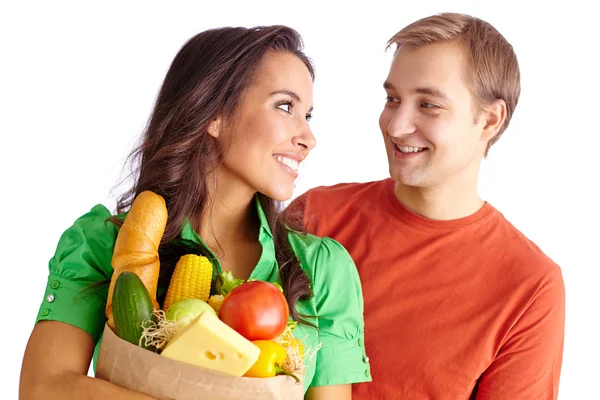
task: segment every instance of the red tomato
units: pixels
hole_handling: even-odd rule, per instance
[[[225,298],[219,311],[219,318],[228,325],[250,341],[261,340],[273,340],[283,333],[287,325],[289,314],[288,304],[281,290],[271,283],[260,281],[251,281],[243,284],[232,290]]]

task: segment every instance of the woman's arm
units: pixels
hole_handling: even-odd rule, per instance
[[[136,400],[151,400],[151,397],[122,388],[103,380],[87,376],[90,363],[94,350],[94,341],[88,333],[74,326],[59,321],[40,321],[36,325],[31,335],[26,349],[21,372],[19,399],[24,400],[42,399],[49,400],[87,399]]]
[[[308,399],[352,399],[352,384],[371,381],[369,361],[364,349],[364,327],[362,290],[357,270],[351,257],[342,245],[330,238],[323,238],[314,261],[315,269],[313,280],[318,328],[319,349],[316,353],[315,362],[315,374],[310,384],[311,391],[307,393]]]
[[[352,392],[350,384],[345,384],[343,385],[325,386],[309,388],[305,396],[305,400],[327,400],[331,399],[342,400],[352,400]]]

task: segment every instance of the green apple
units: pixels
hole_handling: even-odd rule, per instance
[[[180,300],[172,304],[170,308],[166,312],[166,319],[173,321],[178,321],[180,329],[188,325],[193,320],[205,311],[213,314],[217,316],[216,311],[206,302],[199,299],[190,298]]]

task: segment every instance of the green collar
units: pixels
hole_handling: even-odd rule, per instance
[[[261,256],[258,263],[252,273],[249,279],[265,279],[273,273],[277,268],[277,264],[275,256],[275,249],[272,232],[269,226],[268,221],[257,194],[254,198],[257,213],[260,223],[260,228],[258,234],[258,239],[262,248]],[[213,273],[215,275],[222,272],[221,266],[218,259],[206,244],[199,234],[194,230],[190,221],[186,220],[182,227],[181,238],[185,240],[189,240],[206,248],[212,255],[214,260],[213,265],[216,267]]]

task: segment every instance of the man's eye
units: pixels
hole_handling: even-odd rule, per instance
[[[391,96],[387,96],[386,98],[386,102],[390,103],[394,103],[398,101],[393,97]]]
[[[429,109],[436,108],[438,108],[438,106],[432,103],[426,102],[421,102],[421,107]]]
[[[309,122],[311,121],[313,115],[311,114],[313,113],[310,113],[306,115],[306,121]]]
[[[288,101],[282,103],[280,103],[276,106],[280,109],[289,114],[291,114],[292,102]]]

